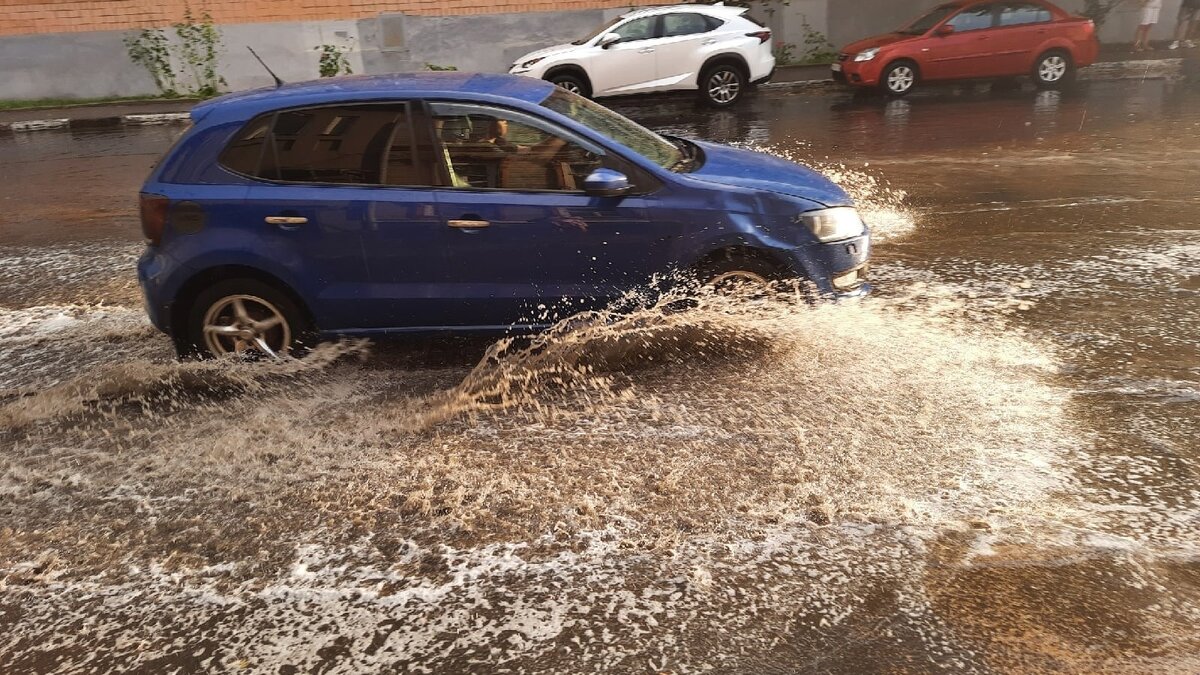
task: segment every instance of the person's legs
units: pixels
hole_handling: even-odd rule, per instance
[[[1135,36],[1135,41],[1133,47],[1133,51],[1145,51],[1149,49],[1148,44],[1148,37],[1152,24],[1143,24],[1138,26]]]
[[[1169,49],[1176,49],[1180,47],[1183,42],[1187,41],[1196,17],[1197,10],[1194,8],[1190,8],[1186,6],[1181,6],[1179,11],[1176,30],[1174,36],[1174,41],[1170,44]]]

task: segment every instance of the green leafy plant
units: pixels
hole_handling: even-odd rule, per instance
[[[773,52],[778,65],[790,65],[796,63],[795,46],[794,44],[780,42],[774,46]]]
[[[800,58],[800,63],[807,64],[823,64],[833,62],[837,56],[837,49],[828,39],[825,34],[816,30],[807,22],[807,18],[802,15],[801,20],[801,29],[803,33],[802,45],[803,51]]]
[[[178,87],[177,78],[171,62],[169,41],[163,31],[156,29],[143,29],[137,35],[124,38],[123,42],[132,61],[136,64],[143,66],[151,75],[162,94],[169,96],[177,95]]]
[[[211,15],[206,12],[198,17],[194,15],[189,7],[185,6],[183,21],[172,25],[180,42],[178,55],[191,75],[192,83],[191,93],[204,97],[216,95],[226,82],[218,73],[218,60],[222,49],[220,32],[216,29]]]
[[[217,70],[222,46],[220,34],[208,12],[196,17],[188,6],[180,22],[173,24],[174,40],[164,29],[143,29],[136,36],[126,37],[123,41],[131,60],[148,71],[164,96],[186,95],[204,97],[216,95],[226,83]]]
[[[459,69],[455,66],[451,65],[446,65],[446,66],[429,63],[425,64],[427,70],[434,71],[456,71]]]
[[[320,77],[325,78],[353,74],[347,55],[351,48],[349,45],[342,46],[331,44],[321,44],[314,48],[319,52],[319,59],[318,68]]]

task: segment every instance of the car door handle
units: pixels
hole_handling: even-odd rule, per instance
[[[305,217],[293,216],[269,216],[264,219],[267,224],[280,225],[299,225],[306,224],[309,220]]]
[[[452,219],[448,221],[448,226],[452,228],[470,230],[486,228],[490,226],[490,222],[483,220]]]
[[[719,41],[718,40],[714,38],[710,38],[703,41],[701,44],[706,46],[715,44]]]
[[[652,47],[648,47],[639,50],[638,53],[645,54],[654,53],[655,49]]]

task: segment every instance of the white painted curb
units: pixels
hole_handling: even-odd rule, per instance
[[[133,114],[122,116],[122,120],[125,124],[132,125],[149,125],[175,123],[190,120],[190,113],[186,112],[181,112],[177,113],[141,114]]]

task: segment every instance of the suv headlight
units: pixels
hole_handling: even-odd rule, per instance
[[[863,233],[865,226],[861,218],[855,209],[851,207],[840,207],[808,212],[801,215],[801,218],[819,241],[827,242],[856,237]]]
[[[854,60],[856,62],[872,61],[875,58],[880,50],[880,48],[870,48],[855,55]]]
[[[542,60],[546,57],[538,57],[536,58],[530,59],[522,62],[518,64],[518,69],[528,69]]]

